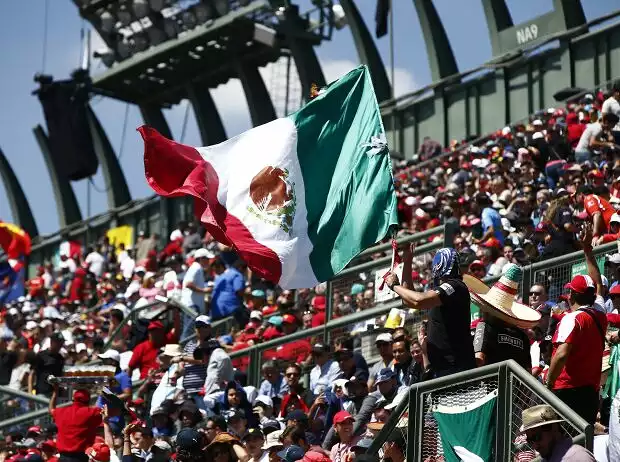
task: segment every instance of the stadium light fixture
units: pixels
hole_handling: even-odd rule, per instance
[[[211,19],[212,19],[212,13],[210,5],[201,3],[194,7],[194,12],[196,16],[198,23],[201,24],[205,23]]]
[[[149,0],[149,4],[151,9],[156,12],[160,12],[166,5],[166,0]]]
[[[230,10],[230,5],[228,0],[213,0],[214,6],[216,11],[219,16],[225,16]]]
[[[147,0],[133,0],[133,9],[135,16],[139,19],[140,19],[147,16],[150,10],[149,4]]]
[[[115,60],[115,55],[113,50],[107,48],[94,51],[93,55],[95,58],[99,58],[103,62],[105,66],[110,67],[112,66]]]
[[[104,10],[99,14],[100,20],[101,28],[104,32],[109,33],[113,31],[116,22],[114,17],[110,11]]]
[[[347,20],[345,12],[340,4],[333,4],[332,7],[334,26],[339,30],[343,29],[347,24]]]

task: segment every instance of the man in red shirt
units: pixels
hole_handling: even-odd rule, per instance
[[[309,358],[312,350],[312,347],[307,339],[301,339],[289,342],[277,348],[276,353],[276,358],[286,363],[294,363],[301,364]],[[289,335],[297,331],[299,322],[295,316],[291,314],[285,314],[282,318],[282,329],[285,336]]]
[[[583,238],[583,244],[588,272],[588,276],[578,275],[566,286],[570,289],[569,302],[571,311],[564,315],[557,328],[553,340],[553,354],[547,377],[547,387],[590,424],[595,423],[599,405],[599,392],[602,360],[605,343],[605,335],[608,325],[602,296],[604,288],[599,270],[593,255],[591,245],[592,231],[588,227]]]
[[[73,395],[73,404],[67,407],[56,407],[59,386],[55,385],[49,404],[49,411],[58,429],[57,438],[57,450],[60,455],[59,462],[85,462],[89,459],[85,453],[86,449],[94,444],[98,429],[102,422],[101,409],[94,407],[89,407],[90,393],[86,390],[76,390]]]
[[[165,327],[161,321],[152,321],[148,326],[148,339],[142,342],[135,347],[131,358],[128,365],[127,373],[131,377],[134,369],[140,368],[140,379],[146,379],[150,370],[158,369],[157,359],[161,348],[168,344],[173,344],[177,343],[177,333],[180,329],[180,322],[179,311],[175,311],[175,326],[170,332],[166,333]]]
[[[579,189],[576,195],[576,203],[583,206],[586,212],[593,222],[593,231],[594,237],[602,236],[609,228],[611,219],[615,212],[615,210],[611,204],[604,198],[594,194],[591,187],[587,185],[582,185]]]

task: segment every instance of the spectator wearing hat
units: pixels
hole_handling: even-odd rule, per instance
[[[205,271],[209,268],[210,260],[216,256],[206,249],[202,248],[195,251],[194,256],[194,261],[187,270],[183,278],[182,287],[181,300],[184,305],[192,309],[199,315],[206,314],[205,305],[205,296],[209,291],[205,284]],[[184,315],[183,324],[183,330],[181,338],[184,339],[190,336],[193,325],[193,320],[188,315]]]
[[[116,395],[121,401],[129,401],[132,397],[132,381],[128,374],[120,369],[120,354],[117,350],[110,349],[97,356],[101,359],[104,365],[113,366],[116,368],[115,377],[115,384],[109,387],[110,391]],[[109,418],[114,433],[119,433],[124,426],[124,421],[121,416],[113,416]],[[101,408],[104,404],[104,401],[100,396],[97,401],[97,407]]]
[[[256,428],[250,428],[242,439],[244,446],[250,457],[249,462],[268,462],[269,456],[267,452],[263,448],[265,441],[264,435],[260,429]]]
[[[399,385],[398,376],[396,371],[389,368],[384,368],[378,373],[376,381],[377,391],[372,394],[377,397],[377,400],[382,400],[386,404],[391,403],[400,391],[405,388],[405,386]]]
[[[174,320],[174,328],[167,333],[163,323],[157,320],[149,323],[148,328],[148,339],[140,343],[134,348],[133,353],[128,365],[127,373],[130,377],[134,369],[140,369],[140,379],[146,379],[150,370],[158,369],[157,356],[159,355],[161,348],[168,344],[172,344],[176,343],[180,326],[180,318],[179,311],[175,309]]]
[[[248,313],[243,304],[243,294],[246,280],[244,274],[247,268],[247,264],[242,260],[237,260],[215,279],[215,284],[213,289],[210,312],[212,319],[217,320],[229,316],[233,314],[239,327],[243,328],[247,322]]]
[[[596,460],[591,452],[581,446],[574,444],[571,437],[565,433],[561,425],[563,421],[549,405],[538,405],[522,410],[522,424],[519,431],[520,434],[525,434],[528,444],[539,453],[542,458],[547,461],[572,461],[587,462]]]
[[[434,290],[423,292],[417,292],[400,285],[398,277],[392,272],[387,278],[386,282],[391,290],[400,295],[405,305],[417,309],[429,311],[429,320],[427,336],[427,353],[435,378],[474,368],[475,364],[474,354],[470,331],[471,318],[470,311],[470,296],[469,291],[463,280],[460,272],[459,255],[454,249],[448,248],[438,250],[433,258],[432,267],[432,275]]]
[[[58,460],[57,454],[58,454],[56,442],[53,440],[47,440],[40,443],[39,447],[41,450],[43,458],[46,462],[57,462]]]
[[[111,452],[110,448],[107,444],[103,443],[95,443],[93,446],[88,448],[85,453],[88,457],[88,460],[92,462],[110,462],[111,458]]]
[[[274,405],[273,400],[269,397],[265,395],[259,395],[254,399],[253,408],[253,413],[258,416],[260,425],[262,426],[266,423],[272,422],[274,418]]]
[[[205,448],[206,452],[204,455],[205,460],[216,462],[226,462],[247,461],[249,456],[246,450],[240,442],[239,439],[232,435],[227,433],[221,433],[215,437],[213,441]]]
[[[393,363],[394,357],[392,351],[393,338],[391,333],[385,332],[378,335],[375,339],[375,344],[381,359],[370,368],[369,373],[368,388],[372,391],[376,390],[375,382],[377,374],[385,367],[393,367]]]
[[[53,388],[48,381],[48,377],[52,375],[57,377],[62,376],[65,362],[64,358],[60,352],[65,342],[64,336],[60,333],[53,333],[50,338],[50,346],[48,350],[44,350],[38,353],[36,357],[30,373],[28,384],[28,390],[31,394],[34,391],[38,395],[48,396],[52,393]]]
[[[547,387],[590,424],[595,423],[599,405],[599,390],[601,374],[601,363],[605,346],[605,335],[607,328],[607,321],[602,294],[604,290],[600,272],[592,252],[592,227],[587,227],[581,238],[588,272],[587,276],[577,274],[567,286],[570,291],[569,300],[570,310],[561,320],[553,338],[553,354],[547,378]]]
[[[179,462],[200,462],[204,460],[204,453],[203,449],[205,445],[204,434],[193,428],[184,428],[179,431],[175,439],[176,459]]]
[[[283,447],[283,443],[279,440],[284,430],[276,430],[266,435],[265,439],[265,443],[263,444],[262,449],[267,452],[269,461],[277,460],[277,454]]]
[[[183,353],[179,344],[167,344],[161,351],[156,359],[157,365],[157,369],[151,369],[144,383],[138,391],[138,396],[145,395],[147,390],[152,388],[153,385],[157,385],[151,399],[151,405],[150,412],[157,408],[162,406],[162,403],[168,399],[172,399],[177,394],[177,387],[178,371],[179,367],[177,363],[173,363],[174,359],[180,357]],[[163,372],[157,384],[156,377]]]
[[[207,375],[208,361],[208,356],[204,358],[204,352],[196,359],[195,352],[199,346],[204,344],[212,337],[211,319],[205,315],[200,315],[194,319],[194,329],[196,338],[191,340],[185,345],[182,357],[174,358],[174,362],[182,362],[183,370],[183,387],[187,395],[196,401],[194,396],[200,393],[204,386]],[[205,406],[197,403],[201,409]],[[199,401],[203,401],[200,396]]]
[[[302,448],[296,445],[293,445],[286,447],[277,453],[277,455],[281,461],[286,462],[295,462],[301,460],[304,456],[304,452]]]
[[[334,416],[333,423],[336,433],[339,439],[339,443],[335,444],[331,449],[331,458],[332,462],[347,462],[354,453],[353,448],[359,438],[354,437],[353,428],[354,418],[346,411],[340,411]]]
[[[90,395],[87,390],[76,390],[73,394],[72,405],[65,407],[57,407],[58,385],[54,385],[49,404],[49,411],[58,428],[57,439],[57,448],[60,455],[59,462],[84,462],[88,459],[85,453],[86,449],[94,444],[98,429],[102,421],[101,409],[94,407],[89,407]]]
[[[329,345],[321,343],[317,343],[312,346],[311,356],[315,365],[310,373],[310,391],[316,396],[317,396],[330,386],[333,381],[341,377],[342,373],[337,362],[330,358],[330,350]]]

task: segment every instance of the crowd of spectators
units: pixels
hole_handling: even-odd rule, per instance
[[[138,234],[134,247],[116,246],[104,237],[96,245],[60,255],[59,260],[41,265],[27,282],[27,294],[0,310],[0,385],[49,398],[54,425],[6,430],[0,454],[13,462],[65,459],[105,462],[122,458],[168,460],[175,452],[177,460],[321,462],[361,460],[378,431],[400,401],[406,386],[434,377],[427,353],[427,324],[383,330],[384,318],[363,323],[381,331],[373,337],[375,356],[366,358],[359,352],[358,325],[352,325],[328,344],[316,339],[297,339],[262,354],[260,384],[247,383],[248,357],[230,358],[232,352],[326,323],[327,285],[293,291],[283,290],[253,275],[234,250],[217,243],[197,223],[180,223],[169,236]],[[452,244],[459,256],[461,272],[483,277],[500,277],[509,263],[523,265],[581,250],[578,233],[584,223],[593,225],[593,246],[617,240],[620,232],[620,147],[616,139],[620,112],[620,87],[609,93],[588,94],[564,107],[538,111],[527,123],[504,127],[480,142],[444,147],[426,138],[414,160],[394,163],[394,178],[402,236],[450,223],[459,230]],[[541,377],[549,366],[555,307],[566,301],[565,280],[551,278],[531,287],[529,304],[543,315],[540,325],[530,333],[533,363],[522,365]],[[90,408],[91,396],[83,390],[72,395],[48,383],[48,376],[62,376],[64,367],[97,361],[116,367],[115,384]],[[333,317],[345,316],[374,305],[374,278],[362,278],[332,293]],[[620,253],[607,258],[613,278],[603,280],[606,312],[613,315],[620,299]],[[422,292],[434,284],[429,259],[411,257],[412,289]],[[397,462],[405,460],[403,435],[395,431],[380,457]],[[31,411],[30,401],[12,397],[1,402],[5,418]],[[159,300],[172,299],[195,312],[195,317]],[[73,402],[69,407],[58,407],[59,399]],[[123,322],[133,310],[140,309],[130,322]],[[62,428],[72,428],[69,438]]]

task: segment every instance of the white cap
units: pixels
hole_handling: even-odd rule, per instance
[[[542,139],[544,136],[542,132],[536,132],[532,135],[532,139],[534,140],[538,139]]]
[[[110,309],[113,310],[120,311],[122,312],[124,317],[128,317],[127,316],[129,312],[128,308],[123,304],[121,303],[117,303]]]
[[[151,271],[147,272],[146,272],[144,276],[144,280],[150,279],[155,277],[156,274],[153,272],[149,272]]]
[[[616,223],[620,223],[620,215],[618,213],[614,213],[611,217],[610,219],[610,223],[614,222]]]
[[[110,359],[118,363],[120,363],[120,353],[116,350],[111,349],[97,356],[101,359]]]
[[[215,257],[214,253],[206,249],[202,248],[195,250],[194,255],[193,254],[194,259],[205,258],[206,258],[210,259]]]
[[[435,204],[436,200],[435,197],[431,196],[426,196],[421,200],[420,204]]]
[[[508,126],[507,126],[502,129],[502,135],[506,135],[510,133],[511,133],[511,128]]]
[[[42,328],[44,328],[53,324],[49,319],[45,319],[38,325]]]
[[[10,316],[15,316],[19,314],[19,312],[17,308],[10,308],[8,312]]]
[[[194,319],[194,324],[200,323],[208,325],[211,325],[211,320],[209,316],[204,315],[200,315]]]
[[[269,396],[263,395],[258,395],[254,401],[254,405],[256,405],[259,403],[261,403],[269,407],[273,407],[273,400]]]
[[[393,341],[393,337],[391,333],[382,333],[378,335],[377,336],[375,342],[383,342],[392,343]]]
[[[32,330],[37,328],[38,326],[38,324],[34,321],[28,321],[25,326],[26,330]]]
[[[134,268],[134,274],[137,273],[141,272],[146,273],[146,269],[142,266],[138,266]]]
[[[170,241],[174,241],[178,239],[183,238],[183,233],[178,229],[176,229],[171,233],[170,237]]]
[[[87,347],[85,343],[78,343],[75,348],[76,353],[78,353],[78,354],[84,351],[87,351]]]
[[[539,119],[537,119],[532,122],[532,125],[537,126],[542,126],[543,124],[543,122]]]
[[[251,319],[255,319],[261,321],[262,321],[263,317],[261,312],[257,310],[254,310],[250,313],[249,318]]]

